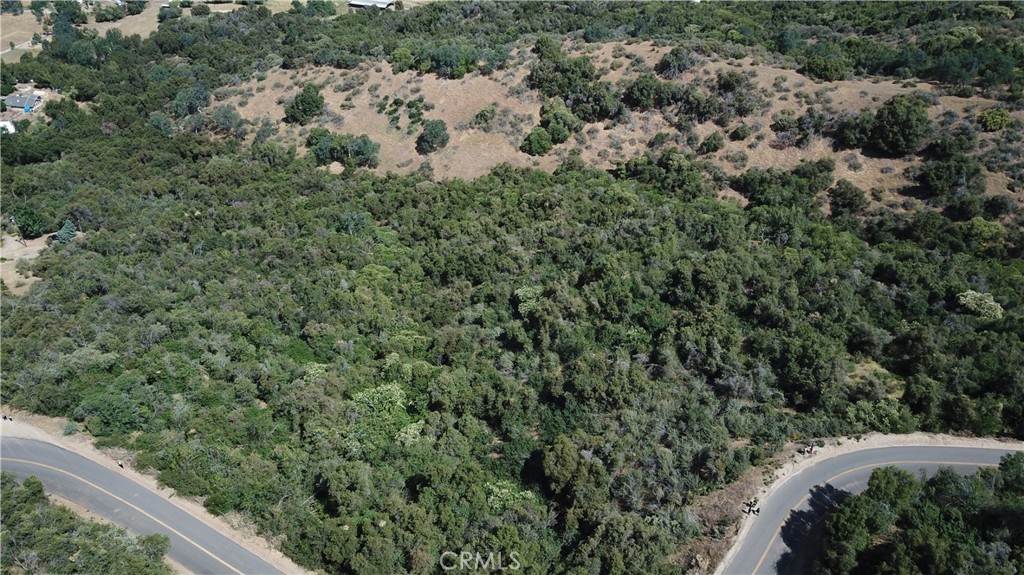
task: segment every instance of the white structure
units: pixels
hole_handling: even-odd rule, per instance
[[[16,133],[15,127],[13,123],[9,121],[0,121],[0,132],[4,132],[12,134]]]
[[[353,8],[375,8],[383,10],[394,10],[395,6],[395,0],[350,0],[348,5]]]

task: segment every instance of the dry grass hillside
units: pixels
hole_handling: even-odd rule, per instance
[[[798,146],[779,145],[778,134],[772,130],[773,116],[782,113],[802,114],[811,106],[833,113],[877,108],[896,94],[929,93],[936,104],[928,108],[932,118],[966,119],[998,103],[981,97],[965,98],[947,96],[936,86],[890,79],[860,79],[817,83],[791,69],[760,60],[707,57],[673,82],[685,84],[709,80],[722,71],[738,71],[748,76],[768,104],[755,114],[720,127],[709,121],[695,126],[678,126],[670,110],[628,111],[618,121],[587,124],[581,132],[543,157],[532,157],[518,150],[525,137],[538,122],[542,99],[524,83],[535,57],[524,44],[514,51],[509,67],[487,76],[475,72],[455,81],[409,71],[395,74],[387,62],[367,62],[354,71],[315,67],[292,71],[276,68],[248,83],[216,90],[214,105],[230,105],[255,126],[266,120],[279,129],[273,139],[302,147],[307,134],[314,126],[355,135],[365,134],[381,145],[379,172],[411,173],[428,161],[437,178],[475,178],[502,163],[552,170],[574,151],[590,165],[606,169],[645,152],[656,134],[669,145],[689,151],[715,131],[727,135],[741,123],[751,128],[754,134],[737,142],[726,138],[723,148],[707,156],[729,176],[751,168],[792,168],[802,161],[834,157],[837,175],[872,193],[874,200],[898,209],[913,208],[916,200],[895,196],[892,192],[911,183],[905,173],[918,160],[871,157],[858,150],[835,152],[831,140],[815,136]],[[651,42],[589,44],[577,41],[562,45],[570,55],[587,55],[607,81],[623,85],[650,71],[672,46]],[[447,123],[452,138],[446,148],[423,157],[414,150],[419,126],[410,124],[407,110],[403,108],[396,123],[382,108],[395,100],[423,99],[425,119],[440,119]],[[284,107],[308,82],[320,85],[327,111],[309,125],[301,127],[283,123]],[[110,23],[87,24],[101,32],[117,26],[126,34],[147,35],[156,29],[160,2],[153,0],[143,13]],[[3,15],[2,45],[26,43],[42,26],[28,10],[19,16]],[[1010,180],[1004,174],[985,173],[987,193],[1006,193]],[[486,127],[473,125],[473,116],[490,105],[497,108],[496,118]],[[266,4],[274,12],[290,9],[290,1],[271,0]],[[17,58],[22,51],[39,47],[21,47],[2,55],[5,60]],[[990,146],[998,134],[983,134],[980,149]],[[228,11],[238,8],[236,4],[214,4],[213,11]],[[742,199],[727,189],[722,195]],[[1024,121],[1024,112],[1018,111],[1016,117]],[[325,169],[341,170],[337,163]]]
[[[301,148],[310,129],[321,126],[338,133],[365,134],[381,145],[378,173],[412,173],[428,160],[437,178],[475,178],[502,163],[552,170],[574,150],[589,164],[604,169],[644,153],[655,134],[668,134],[668,144],[692,150],[668,111],[627,112],[619,121],[586,125],[582,132],[539,159],[518,150],[528,132],[538,124],[542,99],[524,83],[534,57],[525,46],[514,51],[510,66],[487,77],[476,72],[456,81],[410,71],[394,74],[387,62],[363,64],[359,69],[306,68],[298,71],[272,70],[262,79],[217,92],[215,105],[235,105],[242,117],[256,124],[266,119],[280,126],[275,139]],[[858,150],[835,152],[830,139],[816,136],[801,146],[778,146],[772,116],[789,110],[799,116],[812,106],[832,112],[874,110],[896,94],[927,93],[937,103],[928,109],[932,119],[953,115],[960,121],[997,104],[993,99],[946,96],[934,85],[885,79],[860,79],[817,83],[795,71],[747,59],[737,60],[709,57],[674,81],[682,84],[712,78],[720,71],[734,70],[748,75],[769,104],[758,113],[720,127],[709,121],[693,127],[690,144],[718,131],[726,135],[741,123],[753,128],[755,134],[739,142],[726,138],[723,149],[706,156],[731,176],[751,168],[793,168],[802,161],[834,157],[837,178],[845,178],[873,195],[874,200],[898,209],[913,207],[914,200],[893,195],[892,191],[911,183],[903,173],[917,160],[871,157]],[[641,43],[569,44],[562,47],[573,55],[587,54],[608,81],[623,84],[649,71],[671,47],[645,42]],[[449,127],[451,141],[445,149],[422,157],[414,150],[418,126],[409,127],[408,117],[401,115],[396,127],[379,107],[397,98],[405,101],[421,97],[426,105],[425,119],[442,119]],[[320,84],[326,104],[326,112],[304,128],[283,123],[284,107],[308,83]],[[497,104],[497,118],[486,131],[470,125],[475,114],[491,104]],[[1008,178],[1001,174],[986,174],[986,186],[989,193],[1007,193]],[[982,149],[991,143],[999,134],[982,134]],[[737,194],[725,189],[724,196],[739,198]],[[326,168],[338,172],[339,164]],[[1024,121],[1022,111],[1014,114]]]
[[[44,34],[44,25],[27,9],[31,0],[1,0],[4,2],[21,1],[26,10],[20,15],[3,14],[0,18],[0,58],[5,62],[16,62],[23,53],[40,50],[41,46],[28,44],[35,33]],[[144,11],[136,15],[129,15],[116,22],[95,22],[94,17],[90,15],[89,22],[83,27],[97,30],[101,35],[111,28],[120,29],[125,36],[137,34],[144,38],[158,29],[158,17],[163,0],[150,0]],[[268,0],[265,5],[274,13],[291,9],[291,2],[287,0]],[[212,12],[227,12],[243,7],[234,3],[210,4]],[[112,0],[99,0],[98,5],[110,4]],[[15,50],[10,50],[10,43],[16,44]],[[183,14],[188,15],[189,11],[185,9]]]

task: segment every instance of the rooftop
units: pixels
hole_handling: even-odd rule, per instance
[[[27,107],[33,109],[38,106],[42,99],[40,96],[33,94],[12,94],[5,97],[4,100],[6,104],[9,108],[23,108]]]
[[[349,0],[349,6],[356,7],[374,7],[382,9],[393,8],[395,0]]]

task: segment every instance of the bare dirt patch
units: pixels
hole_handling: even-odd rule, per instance
[[[24,275],[17,268],[17,262],[21,260],[30,260],[36,258],[42,249],[46,247],[46,236],[30,240],[19,241],[10,235],[4,234],[0,239],[0,280],[14,295],[21,295],[27,292],[31,285],[40,279],[30,274]]]

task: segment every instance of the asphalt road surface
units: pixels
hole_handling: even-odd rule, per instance
[[[275,568],[235,542],[159,495],[115,470],[109,469],[90,460],[54,445],[29,439],[2,437],[0,441],[0,467],[21,479],[33,475],[40,479],[48,491],[85,507],[90,511],[139,535],[162,533],[170,538],[169,557],[192,573],[215,575],[251,575],[280,574],[281,570]]]
[[[735,553],[720,572],[725,575],[754,575],[779,573],[777,563],[789,551],[798,551],[808,526],[814,525],[844,492],[857,493],[866,489],[868,479],[875,468],[887,466],[899,467],[915,473],[922,469],[931,474],[941,467],[951,467],[962,473],[970,473],[980,466],[998,464],[1000,457],[1014,451],[997,449],[948,447],[889,447],[852,452],[825,459],[795,474],[759,503],[760,511]],[[784,572],[779,575],[791,575]]]

